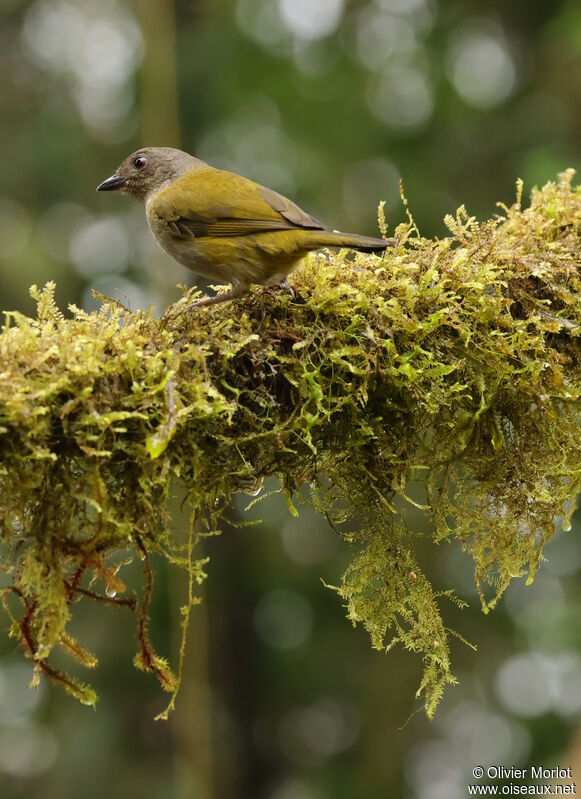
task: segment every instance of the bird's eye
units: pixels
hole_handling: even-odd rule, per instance
[[[143,156],[138,156],[140,157],[135,158],[133,162],[133,165],[139,170],[143,169],[147,164],[147,158]]]

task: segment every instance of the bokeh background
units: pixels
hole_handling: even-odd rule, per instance
[[[247,0],[1,0],[0,15],[0,308],[33,311],[27,286],[56,279],[58,303],[94,307],[93,287],[134,307],[163,309],[180,295],[175,283],[194,280],[158,250],[147,232],[142,208],[126,199],[93,191],[127,153],[144,144],[181,146],[218,166],[231,168],[283,192],[335,228],[374,234],[379,200],[385,200],[391,230],[404,216],[397,187],[400,177],[420,231],[426,236],[445,235],[442,218],[462,203],[481,220],[495,214],[497,200],[511,203],[517,176],[525,180],[525,193],[567,167],[581,165],[581,7],[577,0]],[[447,610],[450,624],[478,646],[477,654],[459,642],[452,647],[460,685],[448,691],[433,722],[427,722],[414,695],[422,669],[410,654],[373,652],[363,630],[351,630],[337,597],[320,582],[337,583],[349,556],[345,546],[306,504],[295,520],[277,495],[245,513],[249,497],[241,497],[231,517],[263,519],[254,527],[230,527],[204,544],[210,560],[203,605],[194,612],[183,690],[169,723],[152,721],[166,701],[154,680],[131,668],[136,642],[131,615],[87,607],[77,621],[77,637],[100,654],[101,666],[91,677],[102,698],[95,713],[45,683],[29,691],[30,666],[7,638],[8,620],[0,622],[0,796],[4,799],[35,796],[43,799],[147,797],[185,799],[455,799],[466,796],[474,765],[573,767],[581,776],[581,549],[578,515],[570,532],[558,530],[532,587],[515,582],[494,614],[483,616],[475,596],[470,559],[453,545],[422,545],[421,564],[438,587],[453,586],[471,605],[463,612]],[[158,562],[151,635],[158,649],[175,660],[184,579]],[[127,582],[139,586],[139,570],[128,569]],[[180,497],[176,487],[175,526],[180,526]],[[415,515],[409,521],[420,531],[426,522]]]

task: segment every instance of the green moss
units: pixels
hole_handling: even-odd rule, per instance
[[[516,204],[480,226],[462,210],[446,220],[452,236],[436,241],[421,239],[412,221],[396,230],[397,245],[383,256],[314,253],[291,278],[295,295],[259,288],[244,299],[186,313],[187,296],[158,321],[108,300],[97,314],[72,308],[68,319],[54,306],[52,285],[32,292],[38,304],[37,319],[9,312],[0,339],[0,399],[1,569],[5,576],[4,604],[12,620],[11,631],[35,666],[87,703],[95,702],[93,691],[50,665],[50,653],[58,644],[90,668],[97,660],[68,635],[67,627],[78,600],[87,599],[135,609],[139,636],[138,667],[154,672],[174,696],[177,682],[167,663],[153,651],[146,629],[153,582],[148,556],[158,552],[190,574],[189,594],[183,610],[183,633],[206,563],[195,558],[196,537],[216,528],[233,495],[267,476],[277,475],[290,501],[294,490],[309,485],[317,506],[354,546],[353,561],[336,590],[345,601],[349,619],[365,626],[378,650],[399,643],[423,657],[425,669],[421,687],[430,716],[451,676],[448,638],[435,593],[414,558],[414,536],[397,510],[411,482],[424,484],[435,542],[456,538],[472,555],[483,608],[492,608],[513,577],[534,574],[558,513],[569,519],[581,481],[581,370],[580,191],[569,172],[532,194],[530,208],[521,209],[519,184]],[[166,507],[170,482],[178,478],[185,487],[192,514],[192,530],[186,545],[172,539]],[[146,577],[142,598],[128,597],[115,563],[134,555],[142,560]]]

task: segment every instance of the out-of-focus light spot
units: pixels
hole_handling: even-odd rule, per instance
[[[496,692],[503,706],[512,712],[523,717],[532,717],[544,714],[552,708],[553,702],[554,684],[547,666],[545,657],[537,653],[531,653],[510,658],[499,670],[496,680]]]
[[[270,0],[238,0],[236,7],[236,20],[242,31],[255,40],[268,47],[279,46],[286,35],[286,30],[282,21],[278,4]]]
[[[282,750],[289,759],[298,764],[312,764],[333,756],[351,746],[358,736],[360,727],[359,718],[355,710],[349,705],[332,698],[325,697],[308,706],[292,710],[282,720],[279,726],[277,737]]]
[[[338,549],[339,541],[337,536],[324,521],[322,517],[309,513],[306,508],[301,508],[300,518],[291,518],[281,527],[281,534],[284,551],[294,562],[304,566],[310,566],[327,560]]]
[[[252,100],[243,111],[223,125],[207,133],[197,147],[198,156],[214,165],[241,173],[261,183],[286,193],[291,193],[295,187],[293,172],[297,160],[296,147],[290,138],[280,126],[278,107],[268,99],[261,96]]]
[[[33,4],[26,13],[22,30],[24,48],[29,57],[42,68],[57,72],[65,71],[74,58],[78,44],[83,36],[86,22],[80,9],[66,2],[50,2],[42,0]]]
[[[466,758],[468,762],[476,762],[480,757],[482,762],[487,763],[507,762],[517,754],[521,754],[523,748],[522,744],[521,727],[512,723],[510,719],[498,713],[491,711],[472,701],[466,701],[458,704],[446,717],[444,725],[449,737],[466,752]],[[524,733],[527,745],[531,743]]]
[[[443,741],[427,741],[413,747],[406,760],[405,767],[405,777],[408,784],[419,798],[426,799],[447,799],[451,797],[464,796],[466,789],[465,755],[453,742]]]
[[[118,125],[125,117],[132,106],[133,98],[132,90],[127,86],[123,86],[111,88],[95,88],[85,84],[80,84],[74,91],[76,103],[84,122],[89,126],[95,129],[107,129]]]
[[[118,85],[129,78],[143,54],[143,41],[139,30],[133,19],[125,14],[111,9],[100,11],[98,6],[83,9],[62,1],[40,0],[31,6],[26,15],[22,31],[23,42],[26,54],[42,68],[58,72],[69,70],[83,83],[95,86],[104,85]]]
[[[537,652],[512,657],[501,667],[497,675],[495,686],[498,697],[506,708],[517,715],[526,718],[538,716],[552,711],[564,716],[577,715],[581,709],[581,658],[575,653],[564,653],[550,656]]]
[[[544,604],[537,601],[531,607],[526,609],[517,620],[518,626],[526,633],[531,647],[545,648],[549,650],[558,649],[576,640],[576,614],[574,608],[558,603],[548,602]]]
[[[22,725],[12,725],[0,728],[0,772],[15,778],[29,778],[37,776],[48,770],[53,764],[58,753],[58,747],[56,739],[51,730],[36,723],[28,722]]]
[[[39,242],[43,248],[54,260],[64,263],[69,261],[70,247],[70,241],[73,234],[86,222],[89,215],[86,209],[76,203],[59,203],[47,209],[39,220],[38,231]]]
[[[16,256],[25,251],[31,241],[32,225],[30,215],[24,206],[9,198],[0,197],[0,258],[8,258]]]
[[[238,152],[241,163],[251,165],[257,180],[266,185],[276,186],[286,191],[292,190],[294,186],[294,181],[288,166],[296,162],[296,150],[293,143],[283,130],[278,127],[258,127],[253,134],[242,137],[238,144]]]
[[[547,649],[562,648],[575,640],[574,621],[574,609],[566,605],[563,587],[560,580],[546,569],[543,567],[536,576],[533,584],[527,587],[524,580],[514,580],[507,590],[504,600],[505,607],[515,623],[528,637],[531,648]]]
[[[399,180],[401,174],[395,165],[389,160],[382,158],[371,158],[354,163],[346,172],[343,179],[343,202],[345,210],[358,226],[362,226],[366,229],[372,230],[376,226],[378,203],[384,199],[390,205],[397,203],[399,196]]]
[[[29,685],[33,675],[31,667],[21,663],[0,662],[0,724],[20,724],[28,720],[44,697],[44,684],[40,683],[38,687],[30,690]]]
[[[423,799],[448,799],[465,795],[467,775],[466,764],[477,762],[488,763],[525,762],[531,748],[531,737],[524,725],[499,713],[494,712],[474,701],[462,701],[443,717],[440,712],[435,723],[444,737],[439,740],[424,741],[411,750],[405,764],[406,780],[417,796]]]
[[[572,716],[577,716],[581,710],[581,658],[575,653],[567,653],[554,660],[553,666],[557,668],[558,678],[556,685],[554,708],[556,712],[565,717]]]
[[[116,217],[105,217],[88,222],[82,225],[72,237],[70,247],[70,258],[77,272],[84,277],[89,277],[101,273],[117,273],[122,271],[128,262],[131,251],[131,246],[128,234],[121,220]]]
[[[141,33],[133,18],[117,7],[102,7],[97,4],[74,6],[62,0],[39,0],[27,11],[22,30],[23,49],[30,61],[45,70],[59,74],[68,72],[71,76],[70,89],[83,120],[89,129],[99,137],[108,141],[123,140],[133,131],[125,122],[133,103],[131,80],[142,57],[144,48]]]
[[[417,39],[424,39],[432,30],[435,24],[437,17],[437,8],[433,0],[375,0],[375,5],[378,9],[380,14],[382,14],[386,17],[404,19],[410,24]]]
[[[456,90],[468,104],[480,109],[489,109],[501,103],[513,93],[517,84],[517,72],[513,57],[502,30],[494,23],[483,20],[468,23],[457,28],[452,35],[448,55],[448,72],[450,79]]]
[[[413,52],[418,46],[414,30],[409,21],[403,18],[379,12],[371,7],[367,7],[358,16],[355,42],[357,55],[361,63],[369,69],[382,72],[391,58],[396,57],[400,58]]]
[[[320,39],[332,34],[338,27],[343,14],[345,0],[308,0],[278,0],[282,19],[290,32],[299,38],[308,39]]]
[[[320,77],[332,71],[340,56],[338,49],[329,45],[325,40],[315,40],[295,39],[293,43],[293,54],[296,65],[302,73],[310,77]],[[338,87],[330,91],[341,91]],[[327,84],[327,92],[329,92],[329,84]],[[322,81],[318,81],[317,84],[322,83]]]
[[[264,642],[274,648],[282,650],[295,648],[304,642],[310,634],[313,626],[313,616],[311,607],[308,601],[297,592],[286,590],[275,590],[265,595],[257,605],[254,615],[254,625],[257,633]]]
[[[300,724],[305,742],[312,750],[325,757],[330,757],[350,747],[358,737],[360,726],[358,714],[352,706],[329,697],[325,697],[303,710]]]
[[[432,92],[427,79],[423,72],[414,67],[395,66],[385,71],[379,79],[373,80],[367,93],[368,103],[374,115],[392,129],[402,132],[412,132],[426,124],[432,114],[434,102]]]
[[[236,136],[230,136],[233,128],[232,122],[227,128],[222,127],[207,134],[201,142],[197,150],[200,157],[216,166],[235,171],[282,192],[292,192],[296,186],[290,169],[296,161],[296,150],[292,142],[282,130],[273,127],[256,125],[252,132],[248,131]]]
[[[88,26],[81,42],[73,68],[75,73],[81,82],[94,88],[116,86],[125,82],[131,77],[143,54],[143,45],[141,35],[136,25],[129,19],[122,18],[111,20],[97,20]]]
[[[269,96],[258,94],[249,98],[244,106],[235,115],[231,116],[229,122],[211,131],[202,139],[197,148],[197,153],[201,158],[211,160],[215,163],[221,153],[225,151],[230,154],[237,152],[240,140],[249,138],[257,127],[264,128],[280,128],[281,120],[279,109]]]
[[[533,604],[558,605],[564,603],[564,593],[562,585],[559,579],[543,568],[536,574],[533,584],[528,585],[522,580],[513,580],[505,593],[503,601],[505,607],[517,623],[519,615],[524,612]]]
[[[267,799],[319,799],[319,795],[312,792],[305,783],[298,780],[287,780],[275,787]]]
[[[88,312],[101,308],[102,303],[100,299],[96,299],[92,294],[93,289],[114,300],[118,301],[131,310],[142,309],[147,310],[154,301],[153,295],[130,280],[118,275],[98,276],[83,292],[81,300],[81,307]]]

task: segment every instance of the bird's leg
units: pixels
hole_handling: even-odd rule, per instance
[[[168,321],[176,319],[184,314],[192,311],[198,308],[217,304],[232,299],[233,299],[241,294],[232,290],[231,291],[211,297],[207,297],[196,301],[184,307],[173,310],[165,315]]]
[[[205,307],[217,304],[241,297],[248,293],[249,287],[245,285],[234,286],[229,292],[216,295],[212,297],[208,297],[195,301],[184,308],[180,313],[188,312],[201,307]]]
[[[207,297],[196,301],[188,305],[184,310],[185,313],[196,308],[214,305],[223,302],[233,299],[240,295],[233,290],[232,290],[225,293],[216,295],[212,297]]]

